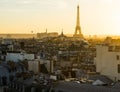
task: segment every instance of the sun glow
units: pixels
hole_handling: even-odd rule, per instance
[[[73,34],[75,30],[76,22],[76,10],[78,3],[80,7],[80,20],[81,30],[83,34],[91,35],[102,34],[113,34],[117,35],[120,34],[120,26],[119,28],[120,22],[120,0],[68,0],[70,1],[64,0],[0,0],[0,32],[3,33],[30,33],[31,29],[32,30],[37,33],[38,32],[44,32],[47,27],[49,33],[50,32],[56,32],[61,33],[61,29],[63,28],[65,34],[66,33]],[[29,25],[29,27],[27,26],[25,25]]]

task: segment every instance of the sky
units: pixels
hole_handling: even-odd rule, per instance
[[[45,31],[47,27],[48,32],[56,32],[61,33],[62,29],[65,34],[73,34],[75,30],[76,23],[77,5],[79,5],[80,9],[80,22],[81,30],[82,34],[87,35],[99,35],[103,34],[116,35],[120,35],[120,0],[0,0],[0,33],[31,33],[32,30],[33,32],[34,33],[38,33],[45,32]]]

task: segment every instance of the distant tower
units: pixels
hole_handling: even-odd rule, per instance
[[[83,36],[81,32],[80,22],[79,13],[79,4],[77,7],[77,18],[76,25],[75,32],[73,36],[74,37],[84,38],[83,37]]]
[[[47,27],[46,29],[46,34],[47,32]]]

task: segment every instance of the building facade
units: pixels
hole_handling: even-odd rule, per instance
[[[35,58],[34,54],[22,53],[24,52],[18,51],[9,51],[8,53],[7,51],[6,57],[6,61],[12,61],[17,62],[25,60],[31,60],[35,59]]]
[[[115,81],[116,81],[120,80],[120,47],[118,46],[111,46],[101,45],[97,45],[96,48],[96,55],[95,60],[96,68],[96,72],[98,72],[102,75],[104,75],[110,78]]]
[[[53,32],[49,33],[45,32],[43,33],[37,33],[37,38],[40,39],[48,37],[57,37],[58,35],[58,33],[57,32]]]

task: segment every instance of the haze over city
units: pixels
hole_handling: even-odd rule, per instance
[[[76,6],[79,5],[80,7],[80,20],[81,30],[84,35],[100,35],[98,34],[119,35],[120,33],[119,29],[120,30],[119,26],[120,22],[120,10],[119,12],[120,6],[120,1],[118,0],[0,0],[0,31],[1,35],[3,33],[31,33],[31,29],[33,32],[33,33],[44,32],[47,27],[49,33],[50,32],[56,32],[61,33],[62,28],[65,34],[74,34],[76,22],[76,13],[77,15]]]
[[[120,27],[119,29],[120,21],[120,0],[0,0],[0,92],[120,92]]]

